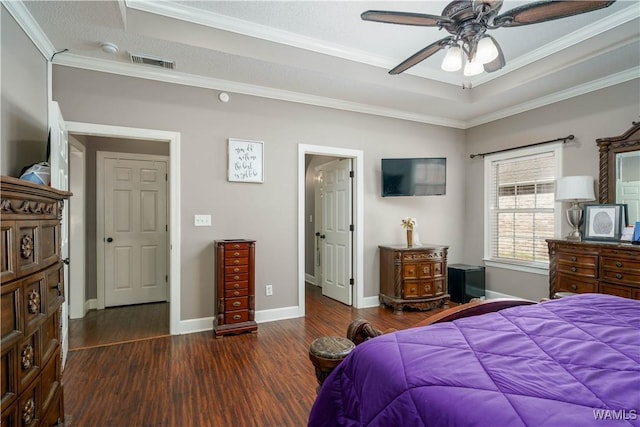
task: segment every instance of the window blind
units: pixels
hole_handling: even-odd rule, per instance
[[[489,217],[490,258],[495,261],[513,262],[527,264],[548,264],[548,252],[546,240],[554,237],[555,218],[554,185],[556,177],[556,163],[554,150],[537,154],[506,159],[491,161]]]

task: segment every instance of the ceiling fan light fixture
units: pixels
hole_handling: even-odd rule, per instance
[[[455,45],[448,48],[442,63],[441,68],[445,71],[454,72],[460,70],[462,67],[462,51],[459,46]]]
[[[464,69],[463,74],[468,77],[474,76],[480,74],[484,72],[484,68],[483,65],[476,57],[471,61],[465,61],[465,65]]]
[[[496,59],[499,54],[498,50],[490,36],[486,36],[481,38],[477,46],[476,59],[482,64],[486,64]]]

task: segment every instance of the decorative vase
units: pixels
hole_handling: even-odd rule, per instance
[[[406,232],[407,234],[407,247],[412,247],[413,245],[413,230],[409,229],[408,228]]]

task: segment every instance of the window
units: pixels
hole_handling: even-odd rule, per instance
[[[546,239],[554,238],[559,227],[559,217],[554,196],[555,179],[559,174],[561,145],[557,145],[518,150],[485,157],[485,260],[488,265],[497,266],[541,273],[546,273],[548,266],[548,251]]]

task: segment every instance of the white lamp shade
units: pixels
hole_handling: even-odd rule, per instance
[[[460,46],[451,46],[447,51],[444,59],[442,63],[441,68],[445,71],[450,71],[452,72],[460,70],[462,67],[462,52]]]
[[[594,185],[594,178],[591,176],[566,176],[558,179],[556,183],[556,201],[571,201],[582,202],[595,200]]]
[[[478,58],[475,58],[471,61],[466,61],[463,73],[466,76],[474,76],[482,73],[484,70],[483,64],[476,59]]]
[[[497,58],[499,54],[498,50],[493,41],[489,36],[485,36],[478,42],[476,56],[477,60],[482,64],[486,64],[492,61]]]

